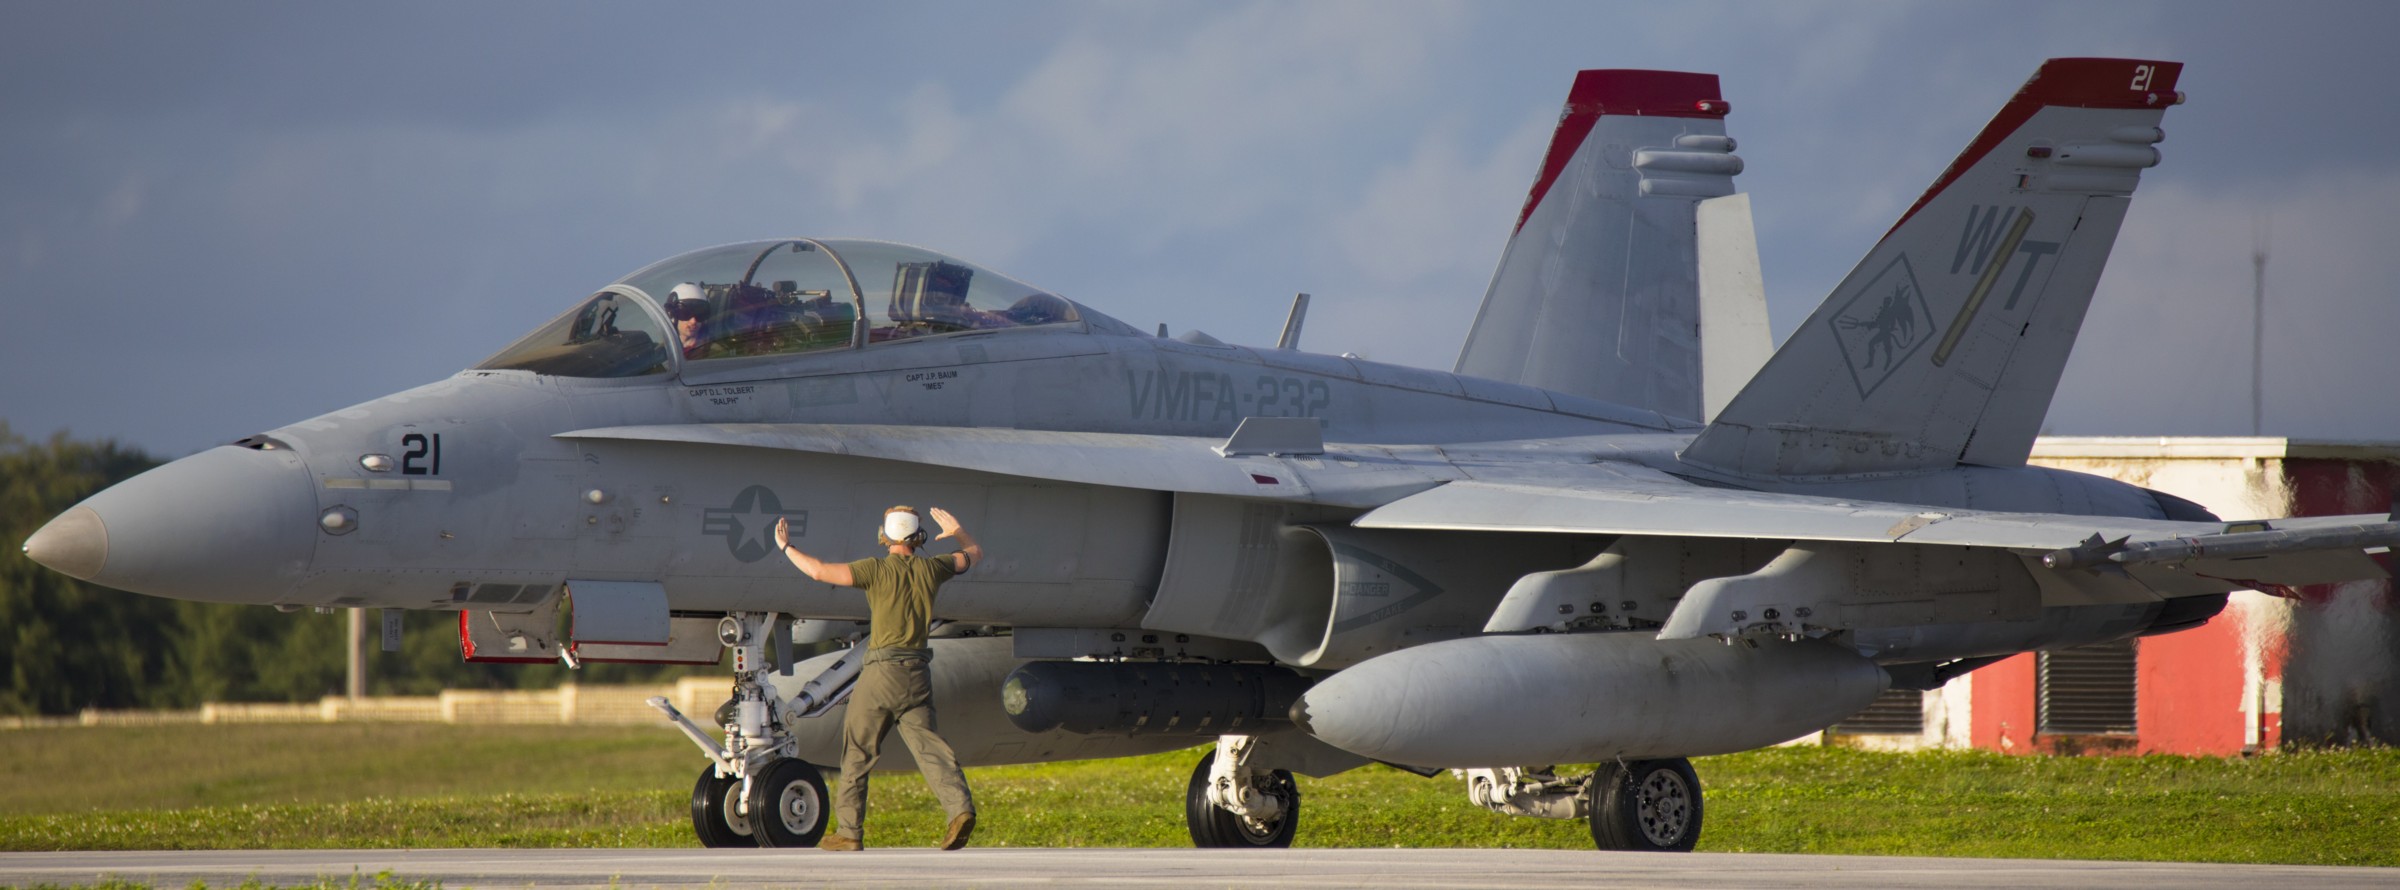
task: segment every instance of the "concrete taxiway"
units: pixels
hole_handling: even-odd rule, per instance
[[[1088,886],[1123,887],[1423,888],[1710,887],[1789,888],[1899,887],[1998,888],[2176,887],[2180,889],[2303,886],[2316,890],[2400,887],[2400,869],[2295,866],[1701,853],[1680,855],[1541,850],[1341,849],[1337,850],[1047,849],[982,848],[948,853],[913,848],[838,854],[812,850],[390,850],[0,853],[0,885],[92,883],[106,877],[177,888],[198,880],[223,888],[251,878],[277,885],[388,872],[402,878],[440,882],[445,888],[615,888],[731,886],[957,887]]]

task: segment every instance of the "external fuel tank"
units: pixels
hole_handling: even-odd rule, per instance
[[[1434,643],[1378,656],[1318,682],[1293,709],[1293,721],[1325,743],[1374,759],[1423,767],[1468,768],[1697,756],[1754,749],[1817,731],[1865,708],[1890,683],[1882,668],[1847,648],[1815,640],[1726,644],[1714,639],[1660,641],[1648,632],[1487,636]]]

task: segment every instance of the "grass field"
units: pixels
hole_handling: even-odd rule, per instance
[[[0,850],[507,846],[690,846],[687,793],[703,762],[680,736],[667,729],[333,724],[34,730],[0,733]],[[1975,752],[1900,754],[1794,747],[1697,760],[1707,796],[1702,850],[1732,851],[2400,865],[2400,750],[2278,754],[2252,759],[2006,757]],[[969,770],[981,812],[978,846],[1188,847],[1181,816],[1182,788],[1199,751],[1124,760]],[[1378,766],[1301,784],[1305,805],[1297,843],[1302,846],[1589,848],[1584,824],[1501,817],[1470,805],[1454,778],[1426,779]],[[874,845],[930,845],[939,833],[939,813],[918,777],[892,774],[874,782],[868,838]]]

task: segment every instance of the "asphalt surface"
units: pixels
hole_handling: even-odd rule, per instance
[[[386,871],[405,879],[441,882],[445,888],[846,887],[1028,887],[1517,888],[1614,887],[1705,888],[1991,887],[2012,890],[2103,887],[2241,888],[2400,888],[2400,870],[2301,866],[1736,854],[1652,854],[1541,850],[1343,850],[1029,849],[972,848],[958,853],[906,848],[838,854],[814,850],[390,850],[0,853],[0,886],[93,883],[105,877],[178,888],[200,880],[214,887],[233,887],[252,877],[271,885],[372,876]]]

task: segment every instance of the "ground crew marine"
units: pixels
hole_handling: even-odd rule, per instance
[[[790,545],[787,523],[779,521],[773,533],[778,547],[803,572],[819,582],[865,589],[870,615],[870,635],[842,728],[844,749],[835,804],[838,827],[818,845],[827,850],[862,850],[868,779],[887,734],[896,727],[936,797],[951,818],[941,849],[956,850],[966,845],[976,820],[971,794],[950,746],[937,734],[931,698],[929,634],[933,600],[941,584],[981,562],[982,550],[948,511],[936,507],[927,512],[942,529],[938,538],[958,538],[961,551],[927,559],[915,552],[927,542],[920,517],[911,507],[887,509],[877,540],[887,548],[886,556],[828,565]]]

